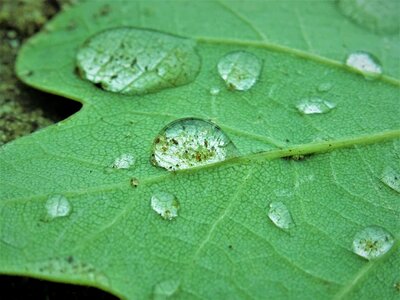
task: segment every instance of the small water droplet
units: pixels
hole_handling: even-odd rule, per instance
[[[260,74],[262,67],[262,61],[257,57],[255,55],[245,51],[235,51],[227,54],[220,59],[217,66],[219,74],[229,88],[234,90],[245,91],[250,89],[256,82]]]
[[[269,211],[268,212],[268,216],[273,223],[278,227],[282,229],[286,230],[292,227],[294,224],[293,220],[289,211],[285,204],[281,202],[272,202],[270,205]]]
[[[377,226],[371,226],[365,228],[356,234],[353,241],[353,252],[356,254],[369,260],[374,259],[380,257],[386,253],[390,250],[394,243],[394,239],[392,235],[388,231],[381,227]]]
[[[223,161],[232,157],[237,156],[238,152],[235,146],[229,138],[219,127],[212,123],[201,119],[189,118],[174,121],[167,125],[158,135],[155,139],[153,146],[152,162],[154,165],[162,167],[170,171],[186,169],[210,164]]]
[[[326,92],[332,89],[333,85],[330,83],[329,83],[325,82],[327,83],[322,83],[318,85],[317,90],[320,92]]]
[[[212,87],[210,90],[210,94],[214,96],[218,95],[220,93],[220,89],[217,87]]]
[[[296,106],[299,112],[303,114],[321,114],[326,113],[330,111],[337,106],[333,103],[319,98],[308,98],[300,101],[300,103]]]
[[[374,32],[381,33],[387,33],[391,34],[399,32],[400,27],[400,23],[398,20],[398,14],[400,10],[400,2],[396,0],[395,1],[381,0],[375,0],[371,1],[367,0],[340,0],[337,1],[340,11],[347,17],[357,24]]]
[[[155,92],[164,89],[184,85],[194,80],[200,70],[200,58],[195,50],[195,41],[155,31],[125,27],[111,29],[98,33],[87,40],[78,51],[77,58],[77,67],[82,77],[96,84],[100,84],[102,88],[108,91],[135,95]]]
[[[153,292],[153,299],[156,300],[162,300],[171,298],[178,290],[180,284],[179,280],[172,279],[170,280],[163,281],[155,285]]]
[[[177,217],[178,215],[179,206],[179,202],[175,196],[169,193],[163,192],[158,192],[153,195],[151,199],[151,206],[154,211],[159,214],[163,218],[168,220],[172,220],[172,219]]]
[[[139,180],[136,178],[131,178],[130,182],[131,186],[135,188],[139,186]]]
[[[381,74],[382,70],[380,65],[377,59],[372,55],[366,52],[358,51],[360,52],[355,52],[350,54],[346,59],[346,65],[364,74],[367,78],[371,77],[375,77]]]
[[[133,155],[129,154],[122,154],[122,155],[116,158],[111,167],[113,168],[120,169],[127,169],[134,165],[135,161],[135,159]]]
[[[386,185],[391,188],[395,191],[399,193],[400,193],[400,173],[391,167],[386,167],[383,172],[382,174],[381,181]]]
[[[71,212],[71,205],[67,198],[61,195],[54,195],[50,197],[49,197],[45,205],[47,212],[48,216],[51,218],[64,217],[68,216]]]

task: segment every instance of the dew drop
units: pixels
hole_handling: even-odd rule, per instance
[[[374,259],[380,257],[386,253],[390,250],[394,243],[394,239],[392,235],[388,231],[381,227],[377,226],[371,226],[365,228],[356,234],[353,241],[353,252],[356,254],[369,260]]]
[[[71,212],[71,205],[67,198],[61,195],[54,195],[50,197],[47,199],[45,206],[48,216],[53,219],[53,218],[64,217],[68,216]]]
[[[346,65],[364,74],[368,77],[368,75],[374,77],[375,75],[375,77],[381,74],[382,70],[380,65],[377,59],[372,55],[366,52],[358,51],[360,52],[355,52],[350,54],[346,59]]]
[[[259,77],[262,67],[262,61],[257,57],[255,55],[245,51],[235,51],[227,54],[220,59],[217,66],[219,74],[226,84],[228,88],[235,90],[244,91],[249,90],[256,82]]]
[[[213,96],[215,96],[219,94],[220,93],[220,89],[217,87],[212,87],[210,90],[210,94]]]
[[[400,193],[400,174],[396,170],[391,167],[386,167],[383,172],[381,177],[381,181],[386,185],[395,191],[399,193]]]
[[[179,206],[179,202],[175,196],[169,193],[163,192],[159,192],[154,194],[151,198],[151,206],[154,211],[159,214],[163,218],[167,220],[171,220],[177,217],[178,215]]]
[[[201,119],[191,118],[187,118],[174,121],[167,125],[158,135],[155,139],[153,146],[152,161],[153,164],[171,171],[191,168],[210,164],[220,162],[232,157],[237,156],[238,152],[235,146],[230,139],[219,127],[212,123]]]
[[[317,90],[320,92],[327,92],[332,89],[333,85],[330,83],[322,83],[318,85]]]
[[[273,223],[278,227],[282,229],[286,230],[292,227],[294,224],[293,220],[289,211],[285,204],[281,202],[272,202],[270,205],[269,211],[268,212],[268,216]]]
[[[135,161],[135,159],[133,155],[129,154],[122,154],[122,155],[116,158],[111,167],[113,168],[120,169],[128,169],[134,165]]]
[[[330,111],[337,106],[333,103],[319,98],[308,98],[300,101],[300,102],[296,107],[300,113],[305,114],[321,114],[326,113]]]
[[[391,34],[399,32],[400,27],[400,23],[398,19],[398,14],[400,10],[400,2],[396,0],[392,1],[388,0],[340,0],[337,2],[340,10],[343,14],[357,24],[376,33],[386,33]]]
[[[104,89],[108,91],[134,95],[156,92],[168,88],[184,85],[194,80],[200,70],[200,58],[195,50],[195,41],[151,30],[138,29],[129,27],[120,27],[101,32],[91,37],[82,45],[77,54],[77,66],[81,76],[95,84],[99,84]]]
[[[153,292],[153,299],[155,300],[159,300],[170,299],[178,290],[181,281],[172,279],[170,280],[163,281],[155,285]]]

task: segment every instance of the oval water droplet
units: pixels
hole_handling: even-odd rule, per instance
[[[317,90],[320,92],[327,92],[332,89],[333,85],[331,83],[325,82],[327,83],[322,83],[318,85]]]
[[[213,96],[215,96],[219,94],[220,93],[220,89],[217,87],[212,87],[210,90],[210,94]]]
[[[400,193],[400,173],[391,167],[386,167],[383,172],[381,177],[381,181],[386,185],[395,191],[399,193]]]
[[[52,219],[60,217],[64,217],[68,216],[71,212],[72,207],[70,203],[67,198],[61,195],[54,195],[50,197],[47,199],[45,206],[48,216]]]
[[[376,0],[340,0],[337,2],[341,12],[347,17],[359,25],[374,32],[381,33],[387,33],[391,34],[399,32],[400,26],[399,17],[400,5],[400,1]]]
[[[261,72],[262,66],[262,61],[257,57],[255,55],[245,51],[237,51],[235,52],[229,53],[222,57],[219,61],[217,66],[219,74],[226,84],[228,88],[235,90],[244,91],[248,90],[255,84],[259,77]]]
[[[122,154],[122,155],[116,158],[111,166],[112,168],[121,169],[128,169],[133,166],[135,162],[135,158],[133,155],[129,154]]]
[[[88,39],[79,50],[77,56],[77,66],[81,76],[95,84],[100,84],[104,90],[126,94],[142,94],[154,92],[164,89],[184,85],[194,80],[200,70],[200,58],[195,50],[195,41],[155,31],[125,27],[120,27],[101,32]]]
[[[151,206],[154,211],[159,214],[163,218],[167,220],[171,220],[177,217],[178,215],[179,206],[179,202],[175,196],[169,193],[163,192],[159,192],[154,194],[151,198]]]
[[[153,164],[171,171],[191,168],[210,164],[223,161],[232,157],[237,156],[238,152],[235,146],[230,139],[219,127],[212,123],[201,119],[191,118],[187,118],[171,122],[161,131],[155,139],[153,146],[152,161]]]
[[[162,300],[169,299],[174,295],[177,293],[180,284],[180,280],[173,279],[169,280],[163,281],[155,285],[153,292],[153,299],[156,300]]]
[[[285,204],[281,202],[272,202],[270,205],[269,211],[268,212],[268,216],[273,223],[278,227],[285,230],[290,229],[294,224],[293,220],[289,211]]]
[[[319,98],[308,98],[300,101],[300,102],[296,107],[300,113],[305,114],[321,114],[326,113],[330,111],[337,106],[333,103]]]
[[[372,55],[366,52],[358,51],[359,52],[350,53],[346,59],[346,65],[353,69],[354,69],[364,74],[367,78],[371,77],[371,78],[379,76],[382,72],[382,69],[377,59]]]
[[[354,238],[352,248],[354,253],[369,260],[381,257],[390,250],[394,243],[394,239],[392,235],[388,231],[381,227],[377,226],[371,226],[365,228],[356,234]]]

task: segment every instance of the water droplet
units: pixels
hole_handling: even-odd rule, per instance
[[[101,32],[88,39],[79,50],[77,56],[77,66],[82,77],[96,84],[100,84],[102,88],[108,91],[126,94],[142,94],[154,92],[167,88],[184,85],[194,80],[200,70],[200,59],[195,50],[195,41],[151,30],[138,29],[127,27],[120,27]]]
[[[317,90],[320,92],[326,92],[332,89],[333,85],[330,83],[322,83],[318,85]]]
[[[377,258],[383,255],[390,250],[394,243],[394,239],[392,235],[387,231],[383,228],[378,226],[371,226],[362,230],[355,235],[353,242],[353,252],[358,255],[363,257],[369,260]]]
[[[116,158],[111,167],[113,168],[120,169],[127,169],[134,165],[135,161],[135,159],[133,155],[129,154],[122,154],[122,155],[117,158]]]
[[[153,147],[152,162],[154,165],[159,166],[171,171],[191,168],[210,164],[223,161],[232,157],[237,156],[238,152],[235,146],[226,134],[217,126],[210,122],[199,119],[191,118],[187,118],[171,122],[161,131],[155,139]]]
[[[300,101],[300,103],[296,106],[299,112],[303,114],[321,114],[326,113],[330,111],[337,106],[333,103],[319,98],[308,98]]]
[[[378,61],[374,56],[370,54],[365,52],[359,51],[360,52],[355,52],[350,54],[347,58],[346,61],[346,65],[364,74],[368,77],[375,77],[381,74],[382,70],[380,65]]]
[[[67,198],[61,195],[54,195],[50,197],[49,197],[45,205],[47,212],[48,216],[53,219],[53,218],[62,217],[68,216],[71,212],[71,205]]]
[[[210,90],[210,94],[214,96],[218,95],[220,93],[220,89],[217,87],[212,87]]]
[[[156,300],[162,300],[171,298],[178,290],[181,281],[172,279],[171,280],[167,280],[159,283],[155,285],[153,293],[153,299]]]
[[[260,74],[262,67],[262,62],[259,58],[252,54],[248,52],[244,51],[239,51],[233,52],[227,54],[220,59],[218,63],[218,71],[221,77],[225,82],[228,88],[235,90],[244,91],[249,90],[256,82]]]
[[[394,169],[390,167],[388,167],[383,170],[381,181],[389,187],[398,192],[399,194],[400,192],[400,174]]]
[[[139,183],[139,180],[136,178],[131,178],[130,182],[131,186],[135,188],[138,187]]]
[[[376,0],[371,1],[365,0],[340,0],[337,2],[341,12],[347,17],[357,24],[374,32],[381,33],[387,33],[391,34],[399,32],[400,27],[400,23],[398,20],[398,14],[400,10],[400,1]]]
[[[170,220],[177,217],[179,208],[179,203],[177,199],[174,195],[164,192],[160,192],[154,194],[151,199],[151,206],[154,211],[159,214],[165,219]]]
[[[273,202],[270,204],[270,208],[268,212],[268,216],[273,223],[278,227],[282,229],[286,230],[293,226],[294,224],[293,220],[289,211],[285,204],[281,202]]]

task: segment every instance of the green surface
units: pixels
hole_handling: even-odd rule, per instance
[[[25,45],[19,56],[17,71],[22,80],[37,88],[83,102],[83,108],[76,115],[55,125],[2,147],[0,154],[0,271],[9,274],[21,274],[53,280],[93,285],[130,299],[142,299],[172,295],[178,298],[234,299],[238,298],[345,299],[393,299],[399,296],[400,243],[399,192],[381,181],[387,167],[399,173],[400,132],[399,109],[399,40],[397,35],[378,35],[343,16],[333,2],[300,1],[246,2],[171,1],[116,2],[106,7],[102,1],[88,1],[61,14]],[[143,96],[130,96],[107,92],[80,78],[75,71],[75,56],[79,47],[87,38],[104,29],[123,25],[156,29],[194,39],[202,62],[201,70],[193,83]],[[211,119],[229,136],[240,152],[240,157],[186,171],[170,172],[150,164],[150,157],[153,139],[168,122],[185,117]],[[248,92],[228,90],[216,69],[219,59],[228,52],[246,50],[263,60],[263,68],[259,80]],[[384,228],[393,235],[395,242],[391,250],[381,258],[369,262],[351,252],[353,237],[363,228],[374,225]],[[371,52],[382,62],[384,76],[372,81],[346,68],[342,62],[348,53],[359,50]],[[156,192],[167,192],[176,196],[180,204],[179,215],[173,221],[164,220],[150,208],[150,198]],[[285,203],[295,224],[288,232],[278,229],[267,216],[269,205],[275,201]],[[301,99],[317,97],[335,104],[335,109],[321,115],[301,115],[296,108]],[[72,207],[69,215],[52,219],[46,218],[46,201],[53,195],[63,195]],[[137,160],[130,169],[108,169],[122,154],[132,154]],[[220,88],[219,95],[211,95],[210,88]]]

